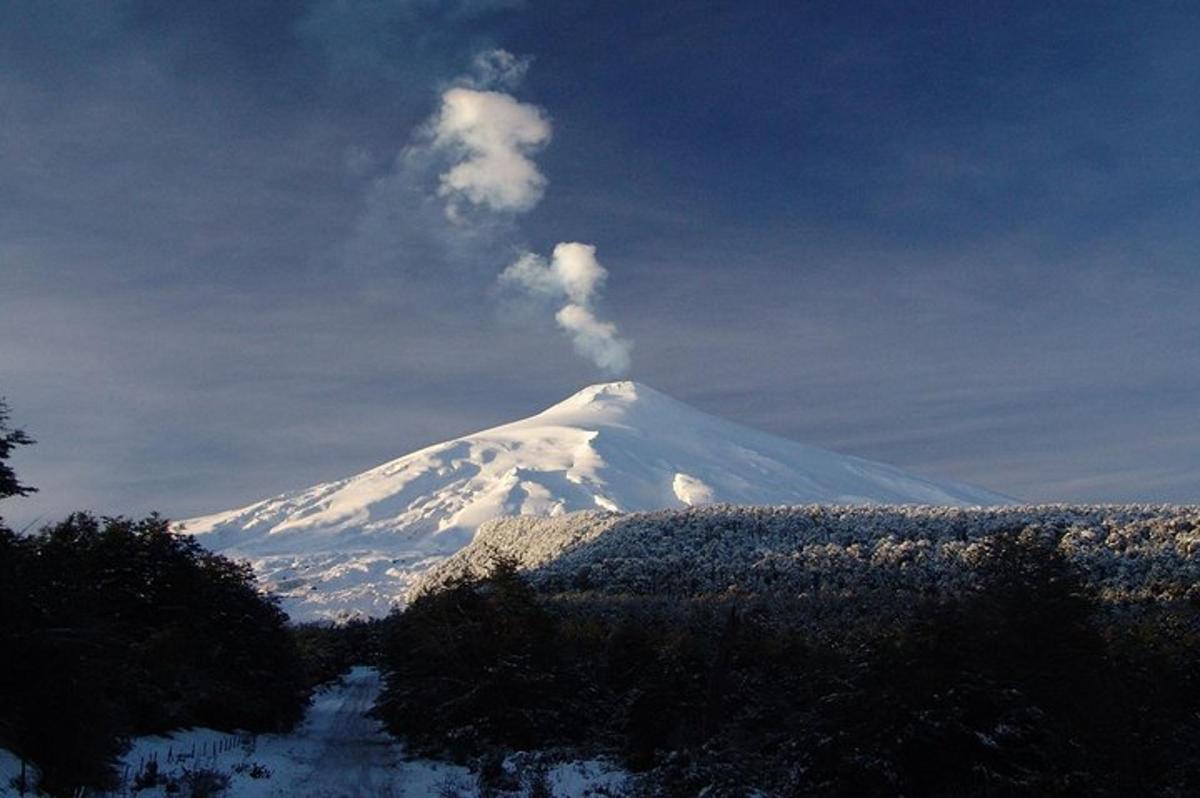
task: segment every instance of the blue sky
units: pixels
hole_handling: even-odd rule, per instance
[[[497,276],[527,251],[549,261],[557,242],[591,243],[608,277],[584,304],[632,348],[629,375],[707,411],[802,441],[1035,500],[1194,501],[1200,498],[1200,56],[1200,10],[1190,3],[688,3],[312,0],[307,2],[151,3],[7,3],[0,12],[0,384],[17,421],[39,439],[15,464],[43,493],[5,504],[10,520],[48,519],[72,509],[191,516],[356,472],[425,444],[529,414],[610,373],[578,354],[552,307],[502,289]],[[432,144],[446,92],[462,86],[505,94],[548,119],[553,135],[523,152],[545,182],[536,202],[519,210],[488,207],[437,189],[462,150]],[[473,61],[499,48],[529,62],[522,80],[487,84]]]

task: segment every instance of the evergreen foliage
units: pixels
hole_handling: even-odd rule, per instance
[[[249,567],[208,552],[191,538],[170,532],[168,521],[155,515],[139,521],[77,513],[32,535],[19,535],[0,525],[0,745],[38,765],[43,788],[55,795],[71,795],[81,787],[104,788],[114,784],[113,766],[128,737],[193,725],[256,731],[284,730],[302,716],[312,677],[277,605],[259,591]],[[33,489],[21,484],[6,462],[14,446],[30,443],[29,437],[8,427],[7,408],[0,402],[0,498],[26,494]]]
[[[1045,529],[998,532],[978,541],[978,562],[968,586],[918,592],[870,591],[802,600],[721,596],[681,598],[533,590],[507,561],[483,578],[455,580],[445,591],[424,593],[406,611],[390,616],[382,656],[388,686],[376,710],[391,730],[425,753],[483,757],[495,751],[554,746],[615,753],[642,776],[647,795],[744,795],[753,787],[768,795],[943,796],[1194,795],[1200,784],[1200,607],[1185,597],[1133,605],[1106,604]]]
[[[0,397],[0,499],[16,496],[23,496],[34,492],[38,489],[20,483],[13,469],[7,462],[16,447],[32,444],[34,440],[23,431],[19,429],[14,429],[9,426],[10,420],[9,410],[5,400]]]
[[[375,711],[391,732],[406,737],[423,750],[459,757],[478,751],[481,745],[501,738],[519,748],[531,748],[566,734],[560,688],[553,682],[563,674],[558,655],[555,621],[509,561],[499,561],[485,583],[462,582],[418,600],[385,629],[383,648],[389,679]]]
[[[354,619],[339,625],[317,622],[294,625],[290,628],[304,670],[306,683],[312,687],[334,681],[353,666],[374,663],[377,659],[381,621],[377,619]]]
[[[77,514],[28,538],[6,533],[0,540],[0,647],[11,654],[0,663],[0,731],[4,745],[39,764],[48,789],[62,792],[76,785],[104,786],[122,737],[197,725],[221,729],[282,730],[294,725],[304,710],[308,685],[296,646],[279,607],[259,593],[248,567],[208,552],[190,538],[169,532],[167,520],[155,516],[139,521]]]
[[[450,579],[480,574],[494,554],[513,558],[539,589],[553,591],[592,590],[611,594],[682,597],[735,591],[741,596],[842,594],[847,591],[893,593],[956,590],[970,581],[989,539],[1009,529],[1032,529],[1055,540],[1060,551],[1081,570],[1106,603],[1133,603],[1200,595],[1200,506],[1108,505],[1059,505],[979,508],[806,505],[780,507],[713,505],[677,510],[631,513],[582,512],[550,517],[522,516],[497,519],[482,525],[473,542],[425,574],[412,591],[416,596]]]

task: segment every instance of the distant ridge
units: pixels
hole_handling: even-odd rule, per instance
[[[250,559],[265,585],[283,596],[285,608],[297,619],[385,614],[420,574],[470,542],[481,523],[508,514],[552,516],[580,510],[637,511],[711,504],[913,504],[963,507],[1012,503],[1008,497],[966,485],[924,478],[887,465],[807,446],[708,415],[640,383],[624,381],[592,385],[532,417],[421,449],[355,476],[282,495],[246,507],[186,521],[183,528],[214,550]]]

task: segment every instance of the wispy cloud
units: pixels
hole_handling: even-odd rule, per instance
[[[484,259],[507,239],[512,241],[515,217],[533,209],[542,201],[548,181],[533,158],[550,140],[554,129],[547,113],[539,106],[521,101],[504,89],[514,89],[524,77],[532,60],[493,48],[475,56],[470,70],[441,93],[439,111],[418,130],[414,142],[401,151],[391,172],[374,181],[352,250],[358,260],[392,259],[391,253],[404,246],[411,254],[414,242],[438,240],[440,248],[452,258]],[[550,259],[526,251],[502,272],[497,282],[535,300],[540,312],[552,311],[556,324],[569,336],[575,351],[611,375],[626,372],[631,366],[631,342],[621,336],[615,323],[597,317],[594,306],[608,273],[596,258],[596,247],[575,241],[557,244]],[[430,209],[440,205],[443,219],[430,218]],[[428,189],[436,172],[437,189]]]
[[[497,48],[478,53],[473,60],[471,72],[459,78],[457,83],[468,88],[483,89],[515,89],[523,80],[533,60],[531,56],[518,56],[506,50]]]
[[[619,337],[616,325],[596,318],[589,308],[569,303],[560,309],[555,316],[557,322],[571,337],[573,345],[578,353],[592,360],[599,367],[610,374],[621,374],[627,371],[631,365],[630,342]]]
[[[343,249],[349,270],[374,275],[376,279],[401,278],[407,283],[442,271],[448,267],[474,272],[495,270],[494,252],[512,246],[515,216],[533,208],[542,198],[547,180],[531,157],[551,138],[551,123],[543,110],[498,89],[516,87],[532,60],[497,48],[477,53],[468,71],[455,77],[439,95],[438,111],[418,126],[387,169],[370,181],[353,235]],[[371,170],[374,159],[365,149],[351,147],[345,158],[348,173],[363,174]],[[402,274],[393,268],[402,263]]]
[[[534,253],[524,253],[500,274],[499,282],[503,286],[514,287],[533,297],[552,302],[566,302],[555,314],[556,323],[570,336],[575,350],[610,374],[626,373],[631,364],[631,343],[621,337],[615,324],[597,318],[592,307],[609,272],[596,260],[596,246],[575,242],[566,242],[556,245],[550,261]]]

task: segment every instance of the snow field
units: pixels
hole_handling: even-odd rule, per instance
[[[714,504],[873,504],[906,503],[959,506],[1004,504],[1009,498],[961,484],[928,479],[888,466],[799,444],[708,415],[633,381],[593,385],[532,417],[422,449],[352,477],[293,492],[240,509],[186,521],[182,527],[212,550],[251,562],[264,586],[282,598],[284,607],[295,620],[385,615],[431,566],[470,543],[481,524],[501,516],[559,516],[583,510],[640,511]]]

